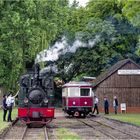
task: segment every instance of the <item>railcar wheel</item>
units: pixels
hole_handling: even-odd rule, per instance
[[[87,115],[83,112],[81,112],[80,115],[81,118],[85,118],[86,116]]]
[[[31,124],[26,124],[28,128],[31,128]]]

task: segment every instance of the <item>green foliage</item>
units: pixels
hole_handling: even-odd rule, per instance
[[[138,35],[139,41],[137,45],[137,48],[136,53],[139,57],[140,55],[140,44],[139,46],[140,42],[140,1],[136,1],[126,0],[128,1],[124,1],[123,4],[124,5],[123,10],[123,14],[125,15],[129,22],[130,22],[134,25],[133,26],[138,27],[137,31],[138,29]]]
[[[114,0],[97,1],[91,0],[88,5],[84,8],[73,9],[70,16],[69,23],[71,24],[68,29],[68,36],[70,44],[78,37],[81,41],[86,42],[90,40],[94,40],[98,35],[99,38],[92,48],[84,48],[78,49],[76,53],[72,55],[71,54],[67,54],[59,59],[58,64],[60,70],[64,69],[61,75],[62,75],[64,81],[69,81],[73,79],[75,80],[80,79],[82,75],[93,76],[97,76],[106,69],[118,61],[127,58],[131,58],[137,61],[138,58],[135,52],[140,53],[137,51],[138,45],[137,47],[138,41],[139,29],[131,24],[128,20],[126,16],[122,12],[124,7],[124,3],[122,1]],[[66,72],[65,67],[70,65],[72,64],[71,68]]]
[[[0,3],[0,11],[1,9],[0,18],[1,19],[0,26],[0,81],[0,85],[5,87],[7,90],[16,91],[18,87],[17,88],[17,83],[21,74],[25,71],[25,67],[27,63],[33,61],[35,58],[36,54],[42,50],[46,49],[49,45],[51,43],[57,39],[63,32],[66,25],[67,13],[68,1],[54,0],[53,1],[47,0],[40,0],[36,1],[32,0],[22,1],[19,0],[15,1],[5,1],[1,0]]]
[[[135,1],[137,0],[133,1],[131,0],[128,0],[124,1],[123,14],[124,12],[124,14],[128,19],[134,26],[140,26],[140,1]]]
[[[132,58],[138,62],[140,54],[140,25],[139,21],[140,6],[139,1],[125,0],[106,0],[100,1],[90,0],[86,7],[77,7],[77,3],[75,0],[71,6],[69,6],[69,0],[22,0],[8,1],[0,0],[0,21],[1,19],[0,26],[0,85],[5,87],[7,90],[16,91],[18,87],[17,83],[21,74],[25,71],[25,66],[30,62],[34,61],[37,53],[47,48],[63,37],[61,36],[66,36],[68,40],[70,46],[77,38],[86,43],[95,40],[98,36],[98,41],[89,48],[82,48],[77,50],[75,54],[68,53],[65,55],[61,56],[57,62],[60,74],[60,75],[64,81],[69,81],[73,79],[80,79],[82,75],[93,76],[97,76],[107,68],[119,60],[126,58]],[[65,67],[69,67],[68,71]]]

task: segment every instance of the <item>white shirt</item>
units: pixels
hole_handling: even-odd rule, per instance
[[[99,101],[97,97],[96,97],[94,101],[94,104],[98,104]]]
[[[7,96],[6,103],[8,107],[12,106],[12,105],[14,102],[14,98],[10,96],[8,98]]]

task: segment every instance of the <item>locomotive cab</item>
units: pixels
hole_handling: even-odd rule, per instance
[[[85,117],[87,115],[92,111],[93,103],[93,98],[94,94],[92,90],[92,85],[90,83],[84,82],[72,82],[68,83],[63,86],[62,93],[62,103],[64,112],[65,112],[70,115],[73,116],[81,117]]]

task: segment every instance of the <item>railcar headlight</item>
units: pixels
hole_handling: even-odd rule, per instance
[[[86,106],[87,104],[87,102],[83,102],[85,103]]]
[[[48,99],[46,98],[43,100],[46,105],[48,103]]]
[[[25,97],[24,99],[24,103],[26,103],[27,104],[29,100],[27,100],[29,99]]]

